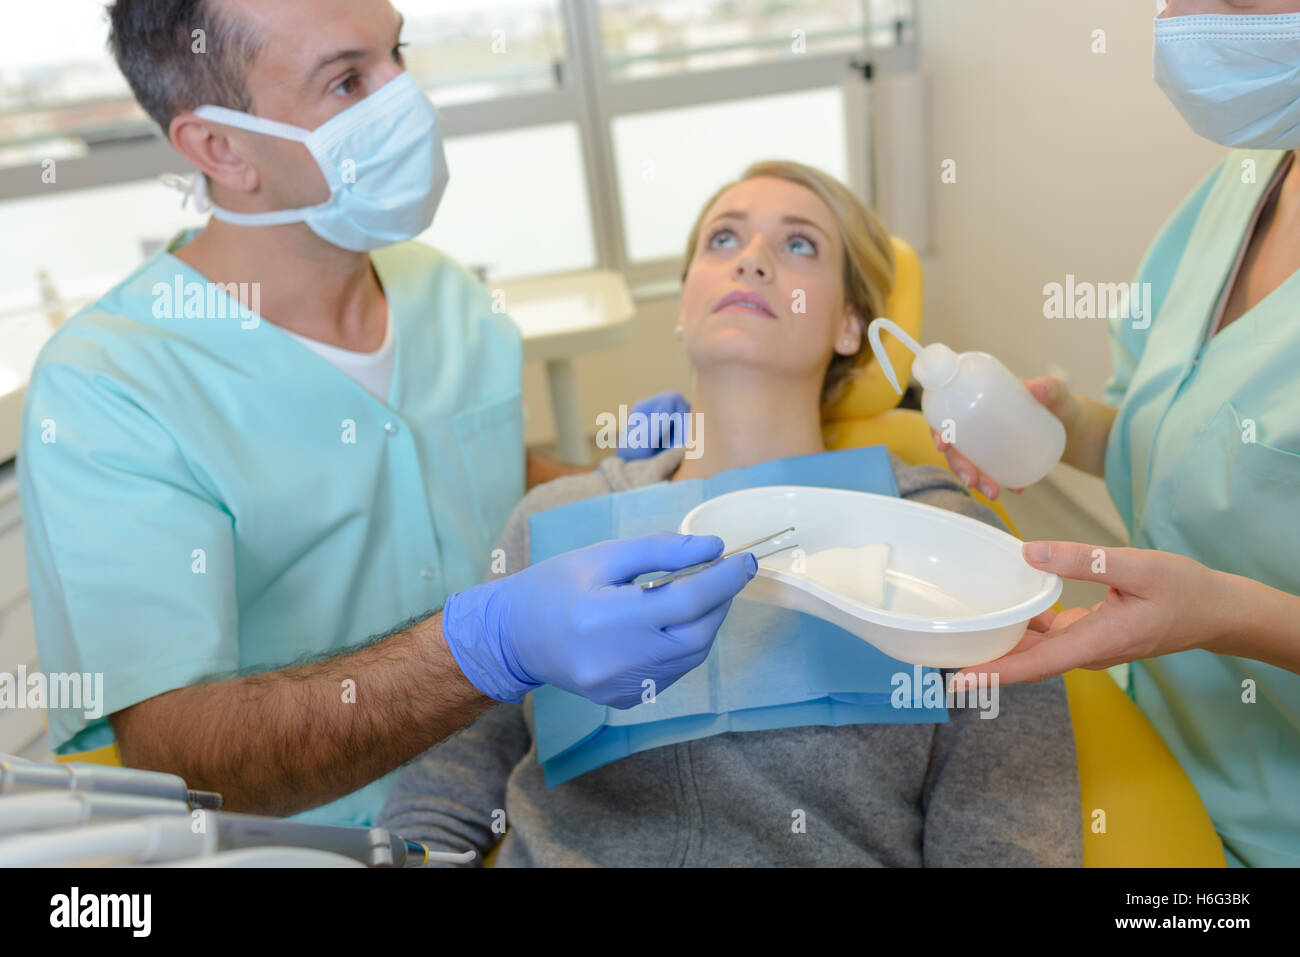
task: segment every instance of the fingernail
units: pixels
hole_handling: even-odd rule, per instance
[[[998,493],[998,489],[990,483],[981,483],[981,490],[985,496],[991,500],[996,499]]]
[[[968,488],[972,486],[974,482],[974,475],[967,470],[963,470],[959,473],[963,482]]]
[[[1023,545],[1022,552],[1027,561],[1033,563],[1047,563],[1051,558],[1051,547],[1049,543],[1045,542],[1030,542]]]

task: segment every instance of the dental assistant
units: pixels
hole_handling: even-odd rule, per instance
[[[723,550],[717,538],[667,535],[603,543],[520,570],[494,567],[492,549],[525,485],[519,334],[482,287],[445,255],[409,240],[428,229],[448,178],[436,111],[402,66],[399,16],[386,0],[120,0],[110,8],[113,51],[139,102],[201,174],[196,181],[215,215],[204,229],[181,236],[57,332],[40,355],[28,392],[18,464],[32,599],[42,670],[104,674],[105,719],[70,710],[49,710],[50,746],[61,755],[117,748],[125,765],[179,773],[193,787],[222,791],[229,809],[367,825],[381,807],[394,771],[484,710],[547,682],[617,708],[638,704],[649,680],[662,690],[705,658],[732,598],[757,570],[752,556],[738,555],[656,593],[629,584],[636,576],[711,560]],[[561,471],[533,460],[534,478]]]
[[[1155,23],[1155,78],[1196,133],[1235,149],[1183,203],[1151,246],[1137,276],[1153,292],[1149,327],[1116,317],[1109,328],[1115,369],[1103,402],[1071,395],[1056,378],[1028,381],[1034,395],[1067,425],[1066,462],[1102,477],[1128,529],[1133,548],[1104,549],[1104,569],[1092,545],[1063,542],[1027,542],[1024,557],[1038,569],[1109,585],[1105,599],[1092,608],[1040,616],[1010,655],[970,671],[996,671],[1003,683],[1037,679],[1077,667],[1098,668],[1131,661],[1129,692],[1187,772],[1214,821],[1230,865],[1300,866],[1300,393],[1300,41],[1299,0],[1172,0]],[[993,495],[997,485],[935,436],[959,475]]]

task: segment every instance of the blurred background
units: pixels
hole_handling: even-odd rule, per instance
[[[690,390],[689,368],[674,336],[682,245],[701,203],[756,158],[790,158],[818,166],[850,183],[921,256],[926,278],[925,340],[992,352],[1022,376],[1053,373],[1098,399],[1111,367],[1103,320],[1043,318],[1044,284],[1067,281],[1129,282],[1156,231],[1223,152],[1190,132],[1150,78],[1154,0],[1102,0],[1052,4],[1029,0],[393,0],[407,18],[408,66],[441,111],[453,180],[427,240],[524,299],[580,285],[588,275],[613,276],[631,308],[618,336],[532,350],[524,381],[529,445],[564,450],[556,419],[568,416],[594,432],[597,415],[664,389]],[[137,108],[105,47],[106,23],[100,0],[44,0],[39,4],[8,4],[0,44],[0,613],[0,669],[23,659],[31,635],[11,464],[26,373],[54,323],[108,289],[178,230],[202,222],[158,176],[188,170]],[[1046,482],[1007,503],[1023,535],[1117,544],[1124,534],[1100,481],[1060,466]],[[1098,597],[1078,585],[1065,601],[1089,604]]]

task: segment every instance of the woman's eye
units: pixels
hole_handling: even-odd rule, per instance
[[[815,244],[810,240],[802,236],[793,236],[788,241],[787,246],[790,250],[800,255],[811,256],[815,256],[817,252]]]
[[[399,42],[394,48],[392,52],[393,58],[398,64],[404,63],[404,57],[403,50],[409,46],[409,43],[405,42]]]
[[[709,248],[723,248],[724,245],[733,245],[735,242],[735,235],[729,230],[720,230],[714,233],[709,242]]]
[[[352,96],[357,90],[356,84],[361,80],[359,74],[352,74],[341,81],[334,87],[334,92],[341,93],[346,96]]]

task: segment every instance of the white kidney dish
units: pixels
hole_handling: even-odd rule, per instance
[[[680,533],[721,537],[728,550],[791,525],[796,530],[753,549],[756,556],[798,542],[798,549],[777,552],[761,560],[758,573],[740,594],[744,598],[809,614],[835,624],[902,662],[950,669],[983,663],[1004,655],[1018,643],[1030,619],[1050,607],[1062,593],[1060,578],[1034,569],[1023,560],[1019,539],[979,521],[947,510],[888,496],[838,489],[792,486],[767,486],[733,492],[706,501],[686,515],[679,528]],[[864,556],[880,545],[888,545],[887,557],[883,585],[867,581],[861,589],[837,590],[826,583],[844,575],[809,574],[809,556],[833,550],[861,549]],[[881,604],[862,601],[869,594],[884,595]],[[873,566],[870,560],[857,563],[859,569]],[[835,551],[849,562],[852,553]]]

